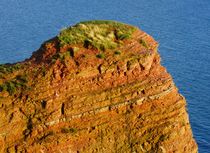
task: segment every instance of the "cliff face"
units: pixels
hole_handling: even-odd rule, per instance
[[[190,153],[197,152],[197,146],[193,138],[186,108],[186,102],[183,96],[180,95],[170,75],[160,63],[160,58],[157,50],[158,44],[152,37],[135,27],[111,21],[92,21],[88,22],[83,22],[64,30],[56,37],[44,43],[38,51],[33,54],[31,58],[19,63],[11,65],[0,65],[0,152],[41,152],[79,152],[83,153],[99,152],[110,153],[115,152],[120,153],[167,152]]]

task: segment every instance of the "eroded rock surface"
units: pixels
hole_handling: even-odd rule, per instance
[[[91,21],[89,22],[83,22],[63,31],[56,37],[44,43],[38,51],[34,52],[31,58],[16,64],[0,66],[0,152],[7,152],[11,153],[15,152],[42,153],[62,152],[77,153],[143,153],[147,152],[156,153],[170,153],[174,152],[181,153],[197,153],[197,146],[193,137],[186,109],[186,102],[183,96],[180,95],[170,75],[160,63],[160,58],[157,50],[158,44],[152,37],[135,27],[111,21]]]

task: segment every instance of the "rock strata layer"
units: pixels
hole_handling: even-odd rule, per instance
[[[128,25],[112,21],[91,21],[87,22],[83,22],[64,30],[56,37],[42,44],[39,50],[33,53],[31,58],[19,63],[13,64],[0,65],[0,152],[53,153],[69,152],[74,153],[143,153],[147,152],[156,153],[196,153],[198,148],[193,136],[186,110],[186,102],[184,97],[178,93],[178,90],[174,84],[171,76],[160,63],[160,57],[157,50],[158,44],[152,37],[135,27]]]

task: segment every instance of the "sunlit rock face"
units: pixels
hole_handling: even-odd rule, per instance
[[[16,152],[41,153],[64,152],[79,153],[141,153],[150,152],[170,153],[174,152],[181,153],[197,153],[197,145],[193,137],[186,109],[186,102],[183,96],[180,95],[170,75],[160,63],[160,57],[157,49],[158,45],[156,41],[150,36],[136,27],[113,21],[90,21],[83,22],[63,30],[59,35],[48,41],[44,42],[38,51],[34,52],[31,58],[19,63],[14,64],[0,65],[0,152],[7,152],[11,153]]]

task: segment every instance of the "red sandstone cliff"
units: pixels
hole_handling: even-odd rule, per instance
[[[180,95],[170,75],[160,63],[160,58],[157,50],[158,44],[153,38],[142,31],[138,29],[132,30],[129,36],[124,38],[115,33],[118,25],[113,28],[110,22],[102,22],[92,26],[94,38],[93,41],[86,42],[70,43],[70,39],[61,45],[62,40],[60,35],[44,43],[38,51],[34,53],[31,58],[23,62],[12,65],[0,65],[0,152],[27,152],[31,153],[74,152],[89,153],[93,152],[106,153],[139,153],[150,152],[171,153],[175,152],[180,153],[197,153],[197,146],[193,138],[192,132],[186,110],[186,102],[183,96]],[[112,40],[113,42],[111,47],[98,46],[97,41],[107,38],[107,42]],[[98,33],[102,24],[109,28],[109,33],[105,30],[106,35],[102,38]],[[89,23],[85,23],[80,27],[87,29]],[[132,28],[126,25],[122,28]],[[102,43],[107,43],[103,40]]]

